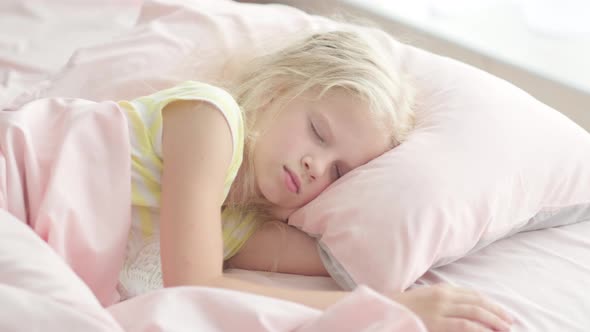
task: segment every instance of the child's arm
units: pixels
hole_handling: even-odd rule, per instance
[[[164,286],[197,285],[233,289],[296,302],[322,310],[340,300],[346,293],[333,291],[305,291],[270,287],[233,279],[223,275],[222,266],[223,256],[222,239],[221,208],[225,176],[231,160],[232,150],[231,133],[223,115],[210,104],[195,102],[174,102],[164,108],[163,149],[164,164],[162,182],[160,240]],[[413,311],[424,321],[430,331],[477,331],[485,326],[498,329],[505,327],[505,315],[499,307],[482,297],[461,289],[434,287],[428,287],[390,296]]]
[[[163,160],[161,204],[160,239],[163,281],[165,286],[200,284],[221,276],[223,257],[221,218],[220,214],[225,177],[232,158],[232,142],[230,129],[222,113],[211,105],[204,102],[192,101],[176,101],[166,106],[162,111],[163,120],[162,147]]]
[[[294,301],[313,307],[323,309],[339,300],[346,292],[302,292],[258,285],[225,277],[222,271],[223,255],[222,238],[221,207],[225,176],[231,160],[232,150],[231,132],[222,114],[209,103],[177,101],[166,106],[163,111],[163,159],[160,235],[163,280],[165,287],[185,285],[197,285],[219,287],[239,290]]]
[[[269,271],[314,276],[329,276],[321,260],[318,252],[316,240],[298,229],[280,221],[266,223],[257,230],[238,253],[227,262],[227,267],[263,271]]]

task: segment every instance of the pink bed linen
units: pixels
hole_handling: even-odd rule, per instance
[[[168,331],[396,331],[425,332],[423,325],[416,316],[404,307],[365,287],[360,287],[324,312],[294,303],[240,292],[202,287],[186,287],[162,290],[117,303],[116,285],[129,230],[130,174],[129,145],[128,132],[126,120],[115,103],[59,98],[35,99],[15,107],[6,102],[18,92],[26,91],[28,84],[55,70],[48,58],[46,74],[41,69],[28,79],[4,81],[4,99],[0,101],[0,277],[0,330],[5,331]],[[73,26],[96,23],[76,13],[81,8],[95,12],[93,17],[100,21],[114,18],[102,4],[112,5],[115,11],[117,2],[59,2],[14,1],[1,4],[8,9],[1,15],[27,19],[21,22],[24,31],[31,32],[36,20],[41,29],[49,27],[59,30],[44,32],[66,34]],[[2,56],[4,78],[26,75],[31,65],[27,57],[19,58],[17,53]],[[57,44],[49,45],[40,37],[29,39],[24,37],[22,45],[39,40],[43,47],[60,48]],[[41,52],[37,47],[30,47],[29,52]]]
[[[37,0],[6,0],[0,2],[0,106],[33,84],[58,72],[61,67],[65,65],[71,55],[76,49],[107,41],[134,26],[143,2],[142,0],[86,0],[82,1],[66,0],[49,1]]]
[[[424,331],[424,327],[417,317],[404,307],[365,287],[360,287],[324,312],[285,301],[233,291],[199,287],[165,289],[115,304],[118,300],[116,289],[130,225],[130,149],[126,119],[115,103],[53,98],[34,100],[19,108],[0,111],[0,303],[5,315],[1,321],[5,331],[21,331],[38,329],[84,331],[178,331],[186,330],[219,331],[237,330],[258,331]]]
[[[78,99],[62,99],[56,98],[35,100],[19,108],[0,111],[0,207],[28,225],[41,238],[51,246],[94,292],[102,304],[106,305],[118,301],[118,295],[114,290],[118,281],[118,274],[122,265],[130,224],[130,144],[120,144],[129,141],[126,118],[114,102],[97,103]]]
[[[590,220],[576,224],[515,234],[511,237],[494,243],[451,264],[430,270],[416,282],[415,286],[428,285],[441,282],[446,282],[476,289],[488,295],[509,310],[518,320],[512,331],[518,332],[531,331],[572,331],[581,332],[590,330],[590,301],[587,295],[590,290]]]
[[[590,330],[590,302],[587,297],[590,286],[590,221],[566,226],[520,233],[494,243],[451,264],[430,270],[417,281],[411,288],[434,284],[442,282],[475,289],[488,296],[501,305],[517,320],[511,332],[568,331],[582,332]],[[230,273],[245,279],[264,284],[302,289],[338,289],[336,284],[331,278],[305,277],[282,274],[259,273],[232,269]]]
[[[91,289],[64,264],[60,256],[26,227],[4,211],[0,211],[0,306],[0,331],[36,330],[40,326],[31,317],[43,318],[43,329],[51,330],[115,331],[119,330],[138,331],[199,330],[219,330],[223,327],[230,327],[232,314],[242,318],[263,330],[280,330],[300,318],[307,331],[335,323],[350,311],[358,307],[353,304],[332,315],[321,316],[319,312],[295,304],[233,292],[205,289],[165,290],[103,309]],[[414,286],[442,281],[475,288],[493,297],[517,317],[518,321],[512,331],[587,331],[590,327],[590,306],[585,294],[590,290],[590,222],[557,228],[523,233],[498,242],[449,265],[428,271]],[[57,73],[67,62],[72,51],[84,46],[106,41],[133,26],[142,6],[140,1],[7,0],[0,5],[0,109],[20,92],[35,91],[31,86]],[[281,286],[320,289],[336,289],[331,279],[236,271],[231,271],[242,278]],[[387,321],[393,329],[408,324],[418,331],[421,326],[402,308],[365,289],[361,289],[348,303],[367,301],[387,312],[401,314],[402,320]],[[160,8],[161,12],[144,12],[144,19],[156,17],[166,12],[166,3],[189,5],[187,1],[144,1],[151,9]],[[182,42],[164,34],[161,39],[177,50],[182,49]],[[82,62],[93,54],[83,53],[77,60]],[[286,319],[273,324],[269,317]],[[151,91],[153,87],[138,88],[142,92]],[[188,324],[177,325],[179,316]],[[91,84],[96,87],[106,83],[98,81]],[[78,17],[72,8],[85,13]],[[127,44],[132,51],[142,51]],[[61,89],[77,87],[62,85]],[[86,77],[79,77],[81,84]]]
[[[4,210],[0,208],[0,309],[0,330],[8,332],[15,331],[110,331],[146,332],[171,331],[297,331],[302,332],[325,331],[373,331],[426,332],[421,322],[403,307],[365,287],[361,287],[324,312],[290,302],[233,291],[201,287],[182,287],[160,290],[113,305],[105,309],[87,286],[46,242],[42,241],[28,226]]]

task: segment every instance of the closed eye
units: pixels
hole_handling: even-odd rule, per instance
[[[310,127],[313,133],[320,142],[323,143],[325,142],[323,138],[319,133],[313,122],[313,121],[310,120],[309,123],[310,123]]]
[[[340,168],[336,163],[334,166],[335,180],[336,178],[336,180],[342,177],[342,174]]]

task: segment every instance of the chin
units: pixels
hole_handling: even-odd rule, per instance
[[[262,183],[258,186],[258,190],[261,196],[262,197],[278,209],[285,210],[289,210],[293,211],[305,205],[305,203],[295,201],[290,197],[291,193],[279,186],[275,186],[275,184],[270,182]]]
[[[280,197],[276,191],[271,187],[269,188],[270,187],[259,186],[258,190],[261,197],[263,198],[270,203],[275,206],[279,206],[281,202],[276,199]]]
[[[278,210],[284,211],[288,210],[293,211],[304,205],[296,203],[291,200],[285,200],[286,198],[285,197],[281,197],[279,194],[275,195],[270,194],[269,196],[264,195],[264,198],[269,202]]]
[[[290,202],[293,204],[284,204],[286,205],[281,208],[286,209],[288,209],[292,211],[294,211],[305,206],[305,203],[296,203]]]

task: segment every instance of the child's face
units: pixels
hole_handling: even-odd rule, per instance
[[[366,163],[390,149],[389,135],[377,127],[374,121],[368,116],[367,104],[339,89],[331,89],[319,100],[313,100],[314,94],[310,91],[293,100],[273,119],[272,104],[260,115],[259,128],[263,128],[254,150],[254,161],[256,184],[259,191],[267,200],[276,205],[279,214],[287,216],[296,209],[301,207],[315,198],[334,181],[351,170]]]

